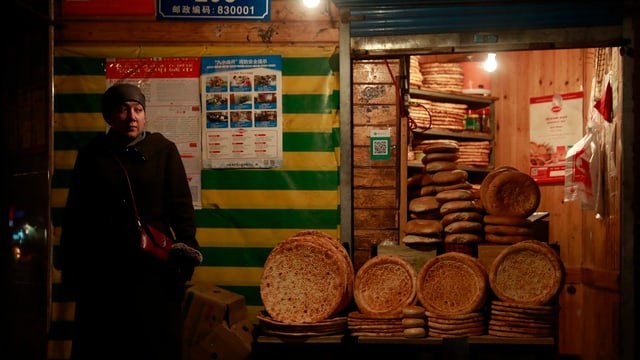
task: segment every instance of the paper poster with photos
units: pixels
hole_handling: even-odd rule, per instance
[[[227,56],[205,57],[201,61],[202,129],[203,168],[275,168],[282,167],[283,158],[282,91],[282,57],[277,55],[257,55],[253,56]]]
[[[530,160],[530,176],[539,184],[563,183],[565,179],[566,155],[571,146],[583,137],[583,92],[570,92],[572,93],[556,94],[530,98],[529,118],[530,128],[529,156]]]

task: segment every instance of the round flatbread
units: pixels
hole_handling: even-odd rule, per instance
[[[414,305],[412,306],[408,306],[403,308],[402,310],[402,314],[404,318],[425,318],[425,315],[426,316],[424,307],[418,305]]]
[[[532,177],[525,173],[517,171],[507,171],[499,172],[484,191],[484,195],[482,198],[482,203],[486,212],[493,215],[521,217],[526,218],[535,212],[539,205],[541,193],[538,185]],[[483,195],[481,189],[481,196]]]
[[[497,234],[485,233],[484,237],[487,242],[491,243],[500,244],[504,244],[509,245],[518,243],[522,241],[532,240],[531,236],[526,235],[507,235]]]
[[[365,262],[358,271],[355,278],[354,300],[359,310],[364,314],[402,314],[402,308],[416,304],[416,271],[406,260],[396,255],[378,255]]]
[[[515,226],[507,225],[485,225],[484,228],[485,233],[497,234],[502,235],[514,235],[529,236],[533,235],[533,229],[530,227]]]
[[[460,150],[457,144],[452,142],[438,142],[436,143],[427,144],[423,149],[423,153],[427,155],[434,153],[456,153]]]
[[[475,211],[463,211],[461,212],[453,212],[442,216],[441,221],[442,226],[446,226],[454,222],[459,221],[471,221],[482,222],[483,216],[481,212]]]
[[[481,183],[480,190],[480,195],[481,199],[486,199],[486,191],[488,188],[490,184],[497,175],[504,171],[519,171],[519,170],[513,167],[509,166],[503,166],[495,169],[487,174]]]
[[[487,215],[486,215],[483,217],[483,222],[488,225],[504,225],[513,226],[528,227],[532,227],[533,223],[529,219],[520,217],[512,216]]]
[[[439,255],[426,262],[419,271],[417,283],[417,294],[421,304],[429,312],[437,314],[461,314],[474,312],[483,307],[487,298],[489,286],[486,271],[483,264],[477,259],[463,253],[451,252]]]
[[[482,242],[483,238],[481,235],[472,233],[455,233],[451,234],[446,234],[443,241],[447,244],[473,244]]]
[[[440,206],[440,212],[442,216],[455,212],[460,212],[479,211],[479,206],[475,200],[455,200],[453,201],[449,201],[441,205]]]
[[[477,233],[482,232],[483,228],[483,224],[481,222],[473,221],[456,221],[444,227],[444,231],[446,234],[469,233]]]
[[[457,165],[455,162],[451,161],[430,161],[432,162],[427,162],[427,163],[424,167],[425,171],[432,174],[435,173],[442,171],[449,171],[457,169]]]
[[[284,240],[274,248],[265,261],[263,273],[260,282],[260,293],[264,307],[272,319],[285,323],[311,323],[325,320],[339,312],[346,302],[344,298],[348,293],[349,270],[338,250],[325,239],[309,237]]]
[[[463,182],[467,180],[469,176],[467,171],[460,169],[456,169],[450,170],[439,171],[431,175],[433,182],[437,184],[445,184],[449,185],[451,184]]]
[[[495,295],[502,301],[532,305],[544,305],[550,303],[557,296],[564,281],[565,271],[563,264],[559,256],[551,247],[544,243],[536,240],[525,240],[509,246],[496,257],[489,268],[489,275],[490,285]]]
[[[440,204],[434,196],[422,196],[417,198],[412,199],[409,203],[409,211],[414,212],[423,212],[428,211],[435,210],[440,208]]]
[[[472,200],[479,197],[478,196],[477,192],[467,189],[455,189],[451,190],[447,190],[438,192],[435,197],[440,203],[444,203],[449,201],[460,200]]]

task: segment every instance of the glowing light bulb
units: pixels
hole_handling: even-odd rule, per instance
[[[487,58],[484,63],[483,66],[486,72],[492,72],[497,68],[496,55],[495,53],[488,53]]]
[[[314,8],[318,6],[320,2],[320,0],[303,0],[303,4],[308,8]]]

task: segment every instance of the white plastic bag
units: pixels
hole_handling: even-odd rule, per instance
[[[600,150],[594,130],[590,129],[588,133],[568,150],[566,157],[565,180],[565,191],[564,200],[565,202],[580,200],[582,204],[583,209],[595,210],[599,184],[600,162]]]

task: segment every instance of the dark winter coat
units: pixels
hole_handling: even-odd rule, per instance
[[[193,204],[185,169],[175,144],[159,133],[146,132],[144,139],[128,147],[117,145],[110,135],[100,134],[79,151],[74,168],[60,240],[60,254],[58,267],[62,270],[63,286],[75,295],[76,313],[73,325],[72,359],[164,359],[179,360],[182,328],[181,319],[181,304],[185,284],[193,273],[193,264],[173,256],[168,263],[156,260],[139,249],[139,237],[124,172],[113,157],[118,155],[128,170],[139,213],[142,218],[168,233],[170,228],[177,240],[198,250]]]

